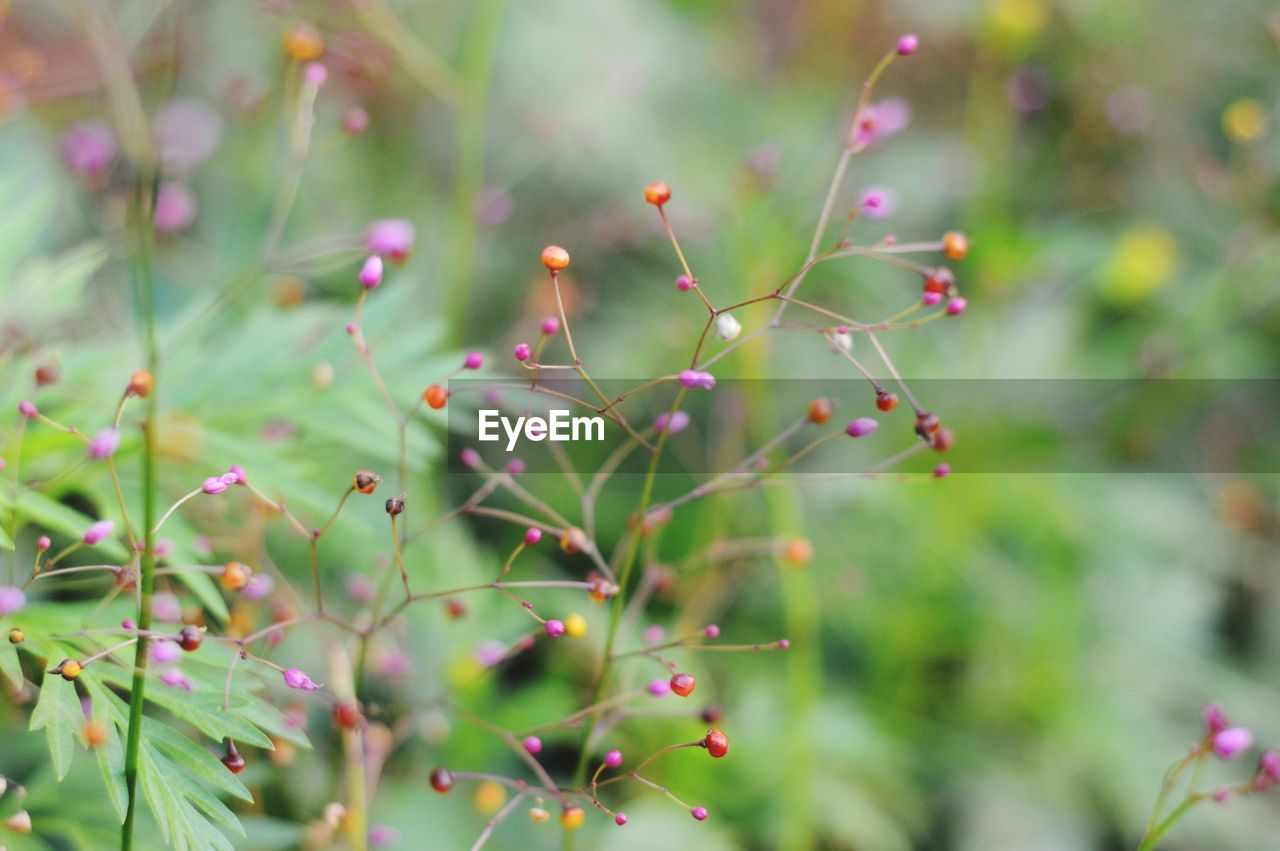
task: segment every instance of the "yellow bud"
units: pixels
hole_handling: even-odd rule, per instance
[[[585,812],[581,807],[571,806],[562,811],[560,819],[562,827],[566,830],[575,830],[581,827],[585,820]]]
[[[588,626],[584,617],[580,614],[574,613],[566,617],[564,621],[565,629],[567,635],[572,638],[581,638],[586,634]]]
[[[1231,103],[1224,111],[1222,117],[1223,129],[1228,138],[1237,143],[1245,143],[1257,140],[1266,133],[1268,122],[1267,110],[1261,101],[1253,98],[1241,98]]]
[[[483,815],[492,815],[502,808],[507,800],[507,793],[505,788],[502,784],[492,781],[485,781],[478,784],[473,795],[472,802],[477,811]]]

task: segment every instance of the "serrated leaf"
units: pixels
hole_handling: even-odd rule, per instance
[[[173,728],[148,718],[143,730],[144,740],[173,761],[180,764],[196,776],[202,778],[216,787],[243,800],[253,802],[252,793],[213,754],[195,744]]]
[[[52,761],[57,779],[62,780],[69,772],[74,752],[76,733],[83,724],[83,713],[73,685],[59,676],[47,673],[42,682],[40,694],[32,714],[29,729],[33,731],[45,729]]]
[[[199,812],[183,797],[181,784],[173,784],[174,774],[164,775],[152,748],[144,747],[140,756],[140,778],[144,795],[167,841],[177,850],[214,848],[234,851],[234,846]]]

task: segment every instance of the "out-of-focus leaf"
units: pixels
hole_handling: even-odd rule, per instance
[[[56,776],[60,781],[69,772],[73,756],[76,733],[83,724],[84,717],[73,685],[58,675],[46,674],[42,682],[40,695],[32,714],[29,730],[46,729],[49,749]]]

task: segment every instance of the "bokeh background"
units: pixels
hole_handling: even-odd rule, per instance
[[[679,269],[639,190],[654,178],[673,185],[672,219],[706,291],[721,304],[771,290],[800,264],[864,74],[903,31],[920,35],[919,53],[894,64],[876,91],[911,103],[911,126],[855,160],[842,205],[870,186],[891,187],[900,203],[892,220],[858,224],[855,240],[931,238],[959,226],[974,244],[958,271],[969,314],[886,341],[906,376],[926,378],[1272,378],[1280,367],[1277,16],[1274,5],[1024,0],[877,2],[834,0],[523,2],[11,2],[0,2],[0,383],[5,412],[30,392],[36,366],[57,364],[60,382],[41,391],[41,406],[63,421],[105,426],[118,388],[140,359],[124,262],[124,194],[111,174],[97,187],[68,170],[59,142],[70,125],[109,113],[83,10],[115,20],[151,115],[177,97],[199,105],[182,126],[212,147],[184,179],[198,207],[192,224],[157,241],[166,372],[163,487],[174,496],[233,461],[284,492],[299,511],[322,516],[356,467],[392,468],[395,431],[342,331],[353,301],[351,238],[375,218],[406,217],[418,227],[417,249],[371,300],[365,325],[395,395],[409,400],[475,348],[501,363],[550,307],[537,253],[547,242],[568,246],[575,339],[595,374],[623,378],[673,370],[703,321],[671,284]],[[670,758],[656,776],[714,813],[703,825],[653,793],[629,792],[625,830],[591,815],[581,840],[587,848],[1109,849],[1135,846],[1165,768],[1199,736],[1199,707],[1215,699],[1264,743],[1280,744],[1276,477],[1130,474],[1122,441],[1110,475],[955,475],[947,480],[825,484],[702,504],[677,516],[654,558],[674,565],[713,541],[769,533],[811,538],[817,555],[800,571],[760,559],[684,574],[644,619],[680,633],[712,619],[744,641],[791,637],[789,654],[714,655],[689,660],[734,742],[730,759]],[[521,614],[499,600],[474,599],[460,621],[423,609],[384,647],[374,686],[403,741],[387,762],[372,814],[401,847],[467,847],[484,825],[486,801],[431,793],[424,780],[432,766],[520,771],[500,743],[430,701],[444,693],[512,728],[555,719],[580,706],[604,626],[604,609],[584,607],[588,637],[538,653],[464,693],[479,643],[519,631]],[[19,698],[0,701],[0,772],[23,780],[38,828],[32,847],[93,847],[115,831],[92,759],[57,786]],[[243,809],[246,848],[293,848],[336,791],[341,764],[323,710],[312,709],[315,750],[253,755],[244,777],[260,803]],[[323,32],[330,79],[319,95],[312,148],[279,254],[266,274],[251,273],[287,163],[284,107],[299,73],[281,54],[281,35],[300,20]],[[304,579],[306,553],[276,524],[217,507],[171,525],[179,552],[195,552],[198,532]],[[1280,804],[1261,798],[1198,808],[1169,838],[1166,848],[1280,848]],[[110,485],[62,435],[29,432],[22,468],[68,507],[110,517]],[[418,550],[422,576],[456,585],[491,574],[518,532],[485,523],[449,526]],[[807,296],[867,316],[898,308],[918,283],[900,271],[853,259],[825,267],[805,284]],[[412,499],[424,516],[463,499],[476,481],[443,469],[443,415],[427,414],[410,430]],[[354,505],[326,555],[325,584],[334,597],[386,557],[380,505]],[[776,337],[724,361],[723,376],[819,378],[846,374],[814,340]],[[618,731],[628,754],[702,733],[698,719],[657,713]],[[556,848],[560,831],[517,814],[500,828],[493,847]],[[625,481],[607,494],[601,526],[620,530],[637,494]],[[548,767],[571,773],[578,733],[548,737]],[[316,643],[300,633],[278,653],[324,666]],[[543,554],[530,571],[581,576],[583,564]],[[343,134],[342,117],[357,104],[371,117],[364,135]],[[748,410],[725,455],[756,438]],[[58,599],[94,601],[102,588],[85,583]],[[571,496],[555,478],[538,477],[549,500]],[[19,563],[30,557],[34,528],[17,537]],[[1240,764],[1209,767],[1224,779],[1249,772]]]

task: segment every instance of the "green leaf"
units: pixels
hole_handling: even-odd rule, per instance
[[[46,729],[51,757],[57,779],[62,780],[69,771],[73,756],[76,733],[83,724],[84,716],[73,685],[59,676],[46,673],[42,682],[40,695],[32,715],[29,730]]]
[[[104,721],[107,733],[106,743],[97,749],[97,760],[110,799],[117,813],[120,823],[124,822],[127,812],[128,794],[124,775],[125,763],[124,751],[119,730],[114,720]]]
[[[21,686],[23,678],[16,647],[5,642],[0,648],[0,674],[16,688]]]
[[[203,572],[185,572],[177,574],[176,578],[195,594],[205,608],[221,623],[225,623],[230,617],[226,604],[210,576]]]
[[[23,492],[16,501],[15,509],[19,516],[46,529],[59,532],[73,538],[80,538],[88,527],[93,523],[93,519],[36,491],[29,490]],[[97,549],[115,558],[124,559],[128,554],[124,547],[112,537],[96,545]]]
[[[0,549],[14,550],[14,543],[4,529],[0,527]]]
[[[167,841],[177,850],[214,848],[234,851],[234,847],[187,799],[184,793],[193,785],[182,777],[181,773],[162,769],[163,763],[152,748],[144,746],[140,755],[140,779],[144,795]],[[227,810],[226,815],[240,828],[234,816]]]
[[[252,802],[252,795],[236,776],[229,771],[213,754],[195,744],[170,726],[148,718],[143,731],[144,740],[150,745],[161,751],[173,761],[182,765],[193,775],[202,778],[212,785],[243,800]]]

